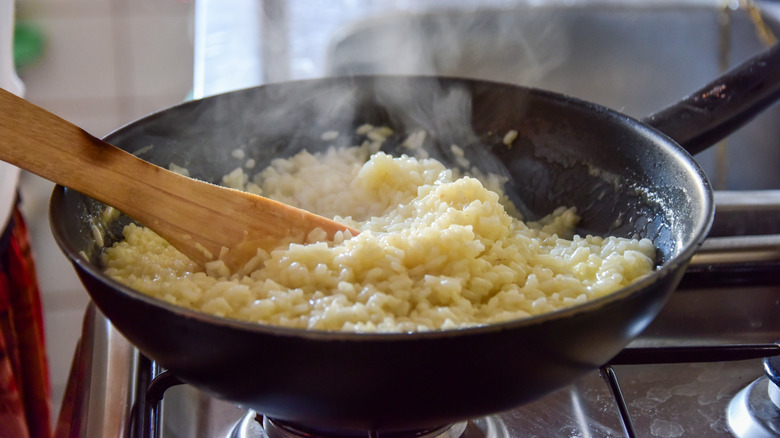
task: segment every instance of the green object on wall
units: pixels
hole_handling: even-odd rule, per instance
[[[13,44],[14,62],[16,70],[20,71],[34,63],[41,57],[44,49],[44,37],[37,27],[29,23],[21,22],[17,22],[14,29],[14,40]]]

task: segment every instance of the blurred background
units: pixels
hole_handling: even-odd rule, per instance
[[[15,3],[17,32],[16,37],[18,75],[24,83],[26,99],[80,126],[95,136],[101,137],[126,123],[152,112],[185,100],[191,94],[193,71],[193,30],[194,2],[170,0],[19,0]],[[34,253],[42,299],[51,384],[54,419],[59,410],[88,298],[73,270],[52,239],[47,218],[48,201],[53,184],[30,174],[21,175],[22,210],[26,218]]]

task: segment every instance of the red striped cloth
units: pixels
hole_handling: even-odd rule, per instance
[[[3,245],[0,249],[0,438],[51,438],[50,411],[50,391],[47,361],[45,351],[43,319],[39,290],[26,225],[19,210],[15,209],[7,231],[2,240]]]

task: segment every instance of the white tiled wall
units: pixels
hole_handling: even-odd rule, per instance
[[[100,137],[133,120],[186,99],[192,87],[193,55],[192,31],[194,6],[192,1],[170,0],[16,0],[17,20],[33,24],[43,33],[46,42],[42,58],[19,74],[26,87],[25,97],[30,101],[51,111]],[[48,224],[48,198],[53,184],[29,174],[23,174],[21,182],[22,206],[30,231],[43,301],[54,415],[58,414],[75,346],[80,333],[83,313],[88,298],[70,266],[53,241]]]

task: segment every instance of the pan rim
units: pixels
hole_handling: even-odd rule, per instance
[[[702,184],[697,184],[701,206],[698,216],[690,218],[694,223],[694,232],[689,242],[680,242],[680,251],[647,276],[609,294],[569,307],[525,318],[475,326],[441,330],[405,332],[358,332],[332,331],[271,325],[221,317],[170,303],[135,290],[103,274],[101,270],[83,257],[64,237],[65,231],[55,217],[69,189],[58,185],[54,188],[50,201],[49,211],[54,238],[71,263],[92,277],[112,288],[120,291],[129,298],[160,309],[179,318],[191,319],[232,330],[254,332],[273,336],[288,337],[327,342],[379,342],[420,341],[482,335],[486,333],[506,331],[572,317],[584,313],[589,313],[640,291],[685,267],[703,242],[712,224],[714,216],[714,202],[709,180],[694,158],[670,137],[638,120],[604,106],[588,101],[556,92],[504,82],[436,75],[356,75],[345,77],[332,77],[291,81],[283,84],[330,81],[367,79],[436,80],[450,80],[489,84],[505,87],[520,88],[531,94],[563,101],[570,105],[577,105],[632,124],[632,128],[642,131],[643,135],[651,137],[688,170]],[[124,125],[106,136],[108,140],[134,125],[172,109],[201,103],[225,94],[244,92],[280,84],[267,84],[232,91],[182,103],[153,113]]]

